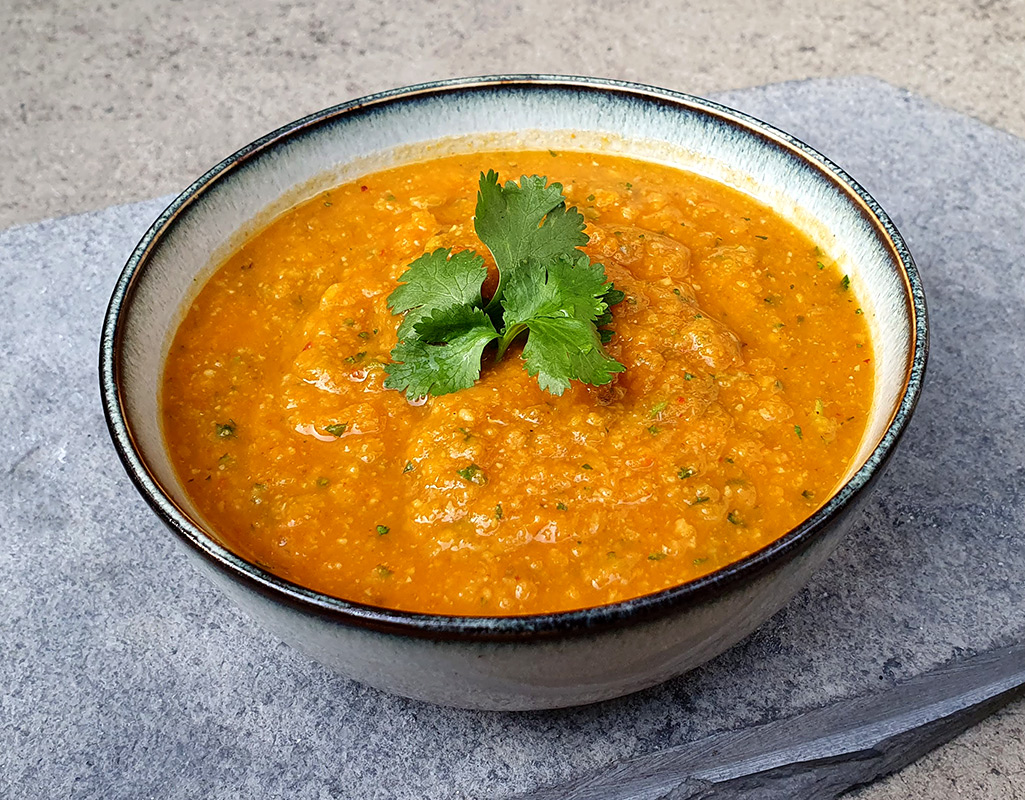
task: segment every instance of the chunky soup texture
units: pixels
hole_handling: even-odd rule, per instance
[[[162,398],[166,443],[193,502],[226,546],[282,577],[330,595],[379,606],[442,614],[501,615],[547,612],[600,605],[653,592],[707,574],[765,546],[815,511],[842,478],[865,430],[873,388],[873,350],[855,287],[805,234],[737,190],[671,168],[611,156],[546,152],[487,152],[397,167],[326,192],[280,216],[228,258],[198,294],[173,340],[166,363]],[[590,242],[584,249],[627,297],[613,309],[615,335],[606,349],[627,368],[606,386],[574,385],[560,397],[542,391],[512,350],[497,364],[486,350],[481,380],[468,390],[415,402],[383,385],[398,322],[385,303],[410,261],[441,246],[488,253],[475,235],[472,221],[478,174],[496,168],[504,181],[538,173],[562,184],[569,202],[585,215]]]

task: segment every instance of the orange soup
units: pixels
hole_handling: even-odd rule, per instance
[[[864,433],[873,393],[873,351],[856,287],[806,235],[766,207],[732,188],[667,167],[605,155],[544,151],[455,156],[398,167],[325,192],[280,216],[227,259],[194,299],[169,349],[162,391],[165,438],[176,468],[194,503],[226,546],[288,580],[340,598],[418,612],[472,615],[530,614],[606,604],[663,589],[705,575],[769,544],[814,512],[843,477]],[[399,322],[386,303],[411,261],[442,246],[486,254],[472,223],[478,175],[491,168],[507,181],[536,173],[563,185],[568,204],[583,212],[590,240],[583,249],[626,297],[614,307],[608,353],[626,368],[602,387],[575,383],[559,397],[542,390],[513,349],[498,363],[486,349],[480,381],[461,391],[414,401],[384,385]]]

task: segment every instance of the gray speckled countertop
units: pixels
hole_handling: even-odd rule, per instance
[[[581,709],[531,714],[486,714],[433,707],[376,692],[339,678],[278,642],[240,614],[194,573],[124,476],[108,441],[99,407],[95,365],[101,315],[121,264],[164,201],[144,202],[0,232],[0,340],[4,364],[0,377],[3,482],[0,486],[0,675],[0,797],[503,797],[559,786],[734,731],[791,720],[841,702],[901,687],[926,672],[1025,638],[1025,469],[1025,337],[1019,315],[1025,295],[1025,142],[875,80],[848,79],[787,84],[732,93],[716,98],[789,130],[838,161],[889,210],[919,262],[929,299],[934,338],[926,390],[909,432],[855,532],[805,592],[744,643],[692,674],[632,697]],[[691,790],[667,784],[645,796],[693,797]],[[754,793],[699,796],[769,797],[756,785]],[[830,797],[813,788],[799,797]]]

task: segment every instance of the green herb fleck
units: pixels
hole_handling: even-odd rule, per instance
[[[594,468],[590,465],[585,463],[581,465],[581,468],[585,470],[591,470]]]
[[[236,434],[236,423],[231,418],[225,423],[215,423],[216,429],[216,436],[219,438],[233,438]]]
[[[661,432],[661,428],[655,425],[647,426],[647,431],[653,436],[657,435]]]
[[[767,240],[768,238],[767,236],[761,235],[755,235],[755,238],[757,238],[761,240]]]
[[[487,478],[483,469],[474,463],[469,464],[471,465],[457,471],[457,474],[469,483],[480,486],[482,486],[487,483]]]
[[[695,498],[691,505],[701,504],[709,501],[711,499],[707,496],[700,496]]]
[[[809,490],[805,490],[801,493],[804,498],[809,500],[813,498],[815,494],[811,491]]]
[[[402,471],[403,474],[413,471],[415,469],[415,465],[411,462],[407,462]]]
[[[677,475],[680,480],[686,479],[695,475],[695,469],[688,467],[683,467],[678,471]]]
[[[390,528],[388,526],[380,524],[376,526],[376,531],[379,536],[387,535],[390,531]]]
[[[567,509],[567,505],[561,502],[558,502],[556,506],[557,510],[564,511],[568,510]]]
[[[662,552],[656,552],[648,555],[648,560],[657,561],[663,560],[667,557],[666,553]]]
[[[503,519],[503,510],[501,504],[497,504],[495,508],[494,514],[496,519],[499,520]]]
[[[745,526],[737,511],[730,511],[727,516],[727,520],[732,524],[736,526]]]
[[[851,282],[849,276],[845,274],[841,281],[841,286],[844,291],[849,290]]]
[[[855,314],[858,315],[863,315],[863,311],[860,307],[855,310]]]
[[[688,372],[684,372],[684,379],[688,381],[693,380],[696,376]]]
[[[817,263],[817,267],[820,271],[825,269],[825,265],[822,261],[818,261]]]
[[[649,412],[649,417],[654,418],[659,417],[666,408],[669,402],[664,400],[653,405]]]
[[[393,571],[384,565],[378,565],[375,570],[379,578],[385,579],[389,577],[393,574]]]
[[[337,423],[326,426],[324,430],[333,436],[340,437],[344,434],[348,427],[347,423]]]
[[[803,439],[803,433],[800,425],[795,425],[794,428],[795,433],[799,439]]]
[[[322,488],[326,487],[330,484],[330,480],[326,477],[321,476],[316,479],[316,485]]]

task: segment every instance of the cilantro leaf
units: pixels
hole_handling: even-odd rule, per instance
[[[624,370],[624,366],[604,352],[601,339],[593,325],[580,320],[557,320],[550,318],[538,318],[529,323],[530,334],[524,347],[523,354],[528,372],[532,376],[536,375],[541,388],[559,396],[568,388],[572,379],[595,385],[602,385],[610,382],[615,374]]]
[[[481,173],[474,222],[475,231],[494,257],[499,273],[499,285],[488,307],[493,309],[500,301],[504,292],[504,285],[515,269],[528,259],[546,263],[559,257],[574,257],[581,254],[578,249],[590,240],[584,230],[584,217],[574,208],[566,209],[561,183],[547,184],[547,178],[540,176],[522,176],[518,185],[511,181],[501,187],[496,171]]]
[[[398,330],[398,338],[402,340],[408,337],[417,321],[437,310],[457,306],[482,304],[481,287],[487,274],[483,259],[473,251],[465,250],[454,254],[448,249],[438,249],[413,261],[399,279],[402,283],[388,296],[388,306],[394,314],[405,313],[405,317]]]
[[[625,294],[621,290],[615,289],[614,283],[608,283],[603,297],[607,307],[606,311],[595,319],[595,324],[598,329],[599,336],[603,345],[608,344],[614,335],[614,331],[605,326],[611,325],[612,321],[611,307],[621,302],[625,299]]]
[[[607,318],[611,321],[605,296],[612,290],[605,282],[604,266],[590,262],[586,254],[571,260],[561,258],[545,266],[531,259],[510,277],[504,300],[504,330],[499,354],[525,329],[529,331],[523,354],[529,375],[537,377],[542,388],[560,396],[574,379],[595,385],[609,383],[615,373],[623,371],[625,367],[605,353],[596,322]]]
[[[430,316],[421,316],[413,326],[413,335],[398,344],[391,353],[394,363],[384,365],[388,376],[385,381],[386,387],[404,391],[411,398],[448,394],[473,385],[480,376],[482,352],[485,346],[499,336],[490,319],[480,308],[464,305],[435,310]]]
[[[573,260],[560,259],[546,265],[534,260],[528,261],[510,280],[504,300],[504,321],[506,330],[538,317],[571,318],[592,322],[608,310],[604,298],[606,290],[604,267],[599,264],[592,264],[585,255]]]

